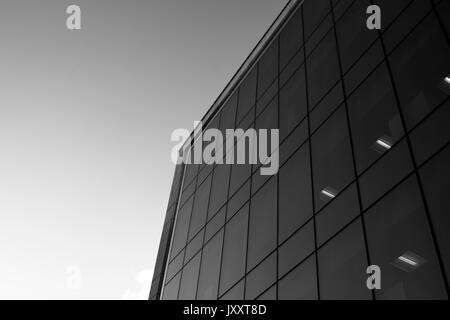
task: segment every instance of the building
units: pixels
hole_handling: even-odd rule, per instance
[[[177,165],[150,295],[153,299],[448,299],[450,271],[450,125],[450,1],[426,0],[355,0],[304,0],[289,3],[202,120],[207,126],[215,128],[280,128],[280,170],[276,176],[260,176],[257,165]],[[378,4],[382,11],[382,30],[369,30],[366,25],[367,9],[370,4]],[[369,290],[367,267],[380,266],[381,290]]]

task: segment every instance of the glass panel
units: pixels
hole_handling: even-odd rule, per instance
[[[307,109],[306,98],[305,75],[304,67],[301,67],[280,91],[280,140],[287,136],[292,129],[306,116]]]
[[[303,227],[293,235],[290,239],[279,248],[279,268],[278,272],[280,277],[281,277],[297,264],[307,257],[309,254],[313,252],[315,247],[314,240],[314,226],[313,222],[309,222],[306,226]]]
[[[444,37],[440,27],[433,15],[430,15],[425,21],[421,23],[393,53],[390,59],[393,73],[399,95],[400,101],[408,128],[411,128],[421,120],[442,101],[448,96],[448,91],[443,90],[448,87],[443,81],[450,73],[450,48],[447,41]]]
[[[391,188],[393,187],[410,173],[413,169],[412,161],[408,150],[406,141],[404,140],[396,146],[383,158],[365,173],[363,175],[360,179],[361,200],[364,209],[366,208]]]
[[[245,297],[246,300],[252,300],[256,298],[260,294],[276,281],[276,254],[272,254],[271,256],[264,261],[248,274],[247,277]]]
[[[342,228],[358,215],[360,211],[359,208],[356,185],[354,183],[344,191],[316,216],[317,238],[317,244],[320,246]]]
[[[360,1],[355,1],[349,9],[336,24],[336,30],[339,43],[340,54],[343,71],[345,73],[349,68],[377,38],[378,33],[368,29],[365,22],[368,16],[365,12],[370,4],[368,0],[358,0]]]
[[[180,273],[165,286],[163,293],[163,300],[177,300],[178,293],[181,275],[181,273]]]
[[[313,1],[305,1],[303,5],[305,24],[305,37],[308,38],[318,26],[319,24],[327,14],[330,10],[330,0],[315,0]]]
[[[231,166],[229,165],[217,165],[214,170],[211,190],[210,203],[208,213],[208,219],[210,219],[225,203],[227,199],[228,193],[228,183],[230,174],[230,170]]]
[[[213,300],[217,299],[220,266],[222,249],[223,231],[221,231],[204,247],[200,273],[198,289],[197,294],[197,299],[202,300]]]
[[[222,228],[225,222],[226,207],[223,207],[210,221],[206,226],[205,237],[205,243],[221,228]]]
[[[220,293],[222,294],[226,291],[242,277],[244,276],[245,268],[247,234],[248,218],[248,205],[246,205],[229,221],[225,228],[225,237],[223,249],[222,267],[220,283]]]
[[[440,148],[450,141],[450,127],[447,120],[450,119],[450,99],[445,104],[416,129],[410,135],[415,157],[418,165],[422,164],[424,161]]]
[[[350,121],[354,146],[356,164],[358,173],[360,173],[392,147],[404,134],[400,116],[397,107],[393,90],[385,64],[383,64],[354,92],[348,100]]]
[[[443,299],[447,298],[428,223],[415,176],[403,183],[367,212],[365,219],[369,250],[371,263],[379,266],[382,271],[382,283],[381,290],[375,290],[376,299]]]
[[[219,299],[221,300],[243,300],[244,298],[244,280],[242,280],[225,294]]]
[[[284,68],[296,52],[301,48],[303,40],[302,34],[302,30],[301,9],[299,9],[289,21],[282,31],[280,35],[280,49],[281,55],[280,60],[281,68]]]
[[[179,210],[176,223],[175,230],[172,242],[171,255],[171,260],[177,254],[185,247],[187,239],[190,218],[193,201],[193,197],[191,197],[183,207]]]
[[[309,258],[290,273],[279,282],[279,300],[318,300],[317,289],[317,282],[315,254],[313,255]]]
[[[198,255],[188,263],[184,268],[182,274],[178,299],[181,300],[194,300],[195,298],[197,285],[199,268],[200,262],[200,254],[196,254]]]
[[[367,276],[366,272],[367,266],[367,262],[363,236],[361,220],[359,219],[342,232],[320,249],[318,255],[319,280],[320,284],[320,298],[326,300],[351,300],[356,299],[360,300],[371,299],[372,297],[371,291],[368,290],[366,284]]]
[[[308,85],[309,101],[310,108],[314,107],[320,100],[336,83],[340,78],[335,39],[333,32],[329,32],[327,36],[322,41],[307,60]]]
[[[281,168],[279,176],[280,192],[279,197],[280,201],[279,208],[279,239],[281,243],[298,228],[308,220],[312,215],[311,173],[310,168],[309,146],[305,145]]]
[[[269,254],[276,246],[277,212],[277,190],[276,179],[272,178],[269,182],[264,185],[256,195],[252,198],[251,202],[248,251],[248,269],[252,269],[255,265]]]
[[[447,275],[450,275],[450,213],[450,203],[448,195],[450,194],[450,183],[449,179],[450,175],[450,147],[448,147],[440,153],[428,163],[420,170],[424,191],[431,217],[438,244]]]
[[[206,219],[208,206],[210,190],[211,182],[211,174],[197,190],[195,196],[190,225],[189,236],[188,241],[190,241],[206,223]]]
[[[256,90],[257,82],[256,84],[257,72],[256,66],[248,75],[247,77],[240,86],[239,92],[237,122],[239,122],[256,103]]]
[[[258,98],[263,94],[276,78],[278,75],[278,39],[276,39],[270,46],[259,61],[258,86]]]
[[[334,113],[316,133],[312,136],[312,150],[314,186],[314,194],[316,211],[323,207],[326,203],[333,199],[340,191],[354,179],[354,173],[346,118],[345,109],[341,107],[341,109]]]

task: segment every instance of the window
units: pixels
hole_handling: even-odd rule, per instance
[[[210,202],[208,213],[208,219],[212,217],[225,203],[227,199],[228,193],[228,184],[231,165],[217,165],[214,170],[213,174],[211,191]]]
[[[346,118],[345,109],[342,107],[328,119],[312,137],[312,155],[315,207],[316,211],[323,207],[327,202],[331,200],[348,184],[354,179],[354,173]]]
[[[205,235],[205,242],[207,242],[216,232],[222,228],[225,222],[226,207],[223,207],[208,223],[206,226]]]
[[[202,300],[206,300],[217,299],[219,276],[220,264],[222,249],[223,231],[221,231],[207,244],[205,246],[203,251],[197,296],[197,299]]]
[[[276,281],[276,254],[273,254],[265,260],[247,275],[246,284],[245,300],[253,300]]]
[[[445,77],[449,75],[450,69],[450,48],[443,34],[439,25],[433,15],[430,15],[407,38],[393,53],[390,58],[392,70],[398,91],[401,104],[408,129],[413,127],[449,95],[438,87]]]
[[[317,245],[321,245],[335,234],[353,219],[357,217],[360,211],[359,208],[356,185],[354,183],[344,191],[316,216],[317,240]]]
[[[343,71],[345,73],[349,68],[377,38],[378,34],[367,28],[366,23],[367,16],[366,11],[370,4],[368,0],[360,0],[354,2],[349,9],[336,24],[336,30],[339,43],[340,54]],[[386,10],[384,7],[383,12]]]
[[[400,116],[397,107],[393,90],[390,82],[387,67],[383,64],[354,92],[348,100],[350,121],[352,133],[355,155],[355,159],[358,173],[362,172],[371,164],[392,147],[404,134]]]
[[[163,292],[163,300],[177,300],[179,287],[181,275],[181,273],[180,273],[166,285]]]
[[[257,194],[252,198],[251,203],[250,218],[248,252],[248,269],[252,269],[255,265],[269,254],[276,246],[277,209],[277,190],[276,179],[271,178],[271,180],[263,186]]]
[[[195,299],[197,284],[198,276],[200,261],[200,254],[196,254],[198,255],[188,263],[184,268],[182,274],[179,293],[178,298],[180,300],[193,300]]]
[[[301,8],[295,14],[289,21],[282,31],[280,35],[280,49],[281,55],[280,60],[281,68],[284,68],[297,51],[301,48],[303,40],[302,31]]]
[[[450,127],[448,124],[448,119],[450,119],[450,99],[445,104],[416,129],[410,135],[415,157],[418,164],[421,164],[436,151],[450,141]]]
[[[342,86],[340,81],[324,98],[314,109],[310,115],[310,123],[312,132],[316,130],[327,118],[344,100],[343,95],[343,91]]]
[[[422,181],[426,199],[430,213],[432,222],[447,275],[450,275],[450,238],[449,234],[450,226],[450,203],[448,195],[450,194],[450,184],[449,180],[450,174],[450,148],[447,147],[421,169],[420,174]]]
[[[247,181],[233,196],[229,201],[228,203],[227,214],[227,220],[234,216],[235,213],[249,200],[250,196],[250,181]]]
[[[383,283],[380,291],[375,289],[376,299],[447,299],[445,288],[433,244],[428,223],[415,175],[404,182],[367,212],[365,219],[369,251],[371,263],[381,267]]]
[[[242,280],[236,285],[223,295],[220,299],[221,300],[243,300],[244,298],[244,280]]]
[[[300,123],[292,132],[282,143],[279,152],[280,162],[280,166],[284,164],[288,159],[296,150],[299,147],[308,139],[308,123],[306,119]]]
[[[259,62],[258,85],[258,97],[260,97],[268,88],[277,77],[278,75],[278,39],[276,39],[267,50],[262,57]]]
[[[280,139],[282,139],[288,135],[294,128],[306,115],[307,109],[306,98],[305,75],[304,67],[301,67],[280,91],[280,127],[281,131],[280,135]]]
[[[195,195],[193,208],[189,231],[189,241],[195,236],[202,227],[204,227],[206,220],[209,198],[211,182],[211,174],[202,184],[197,190]]]
[[[319,276],[320,288],[320,298],[326,300],[355,300],[353,299],[363,300],[372,298],[371,293],[367,288],[366,283],[367,277],[366,273],[367,263],[363,237],[361,220],[359,218],[345,230],[334,238],[318,251],[318,257]]]
[[[325,17],[329,13],[330,9],[330,0],[315,0],[313,1],[305,1],[303,5],[305,24],[305,38],[307,39],[313,32],[317,28],[319,24]]]
[[[174,257],[185,247],[187,239],[188,234],[189,222],[190,219],[193,200],[192,196],[183,207],[179,210],[175,227],[175,230],[172,242],[171,255],[171,259]]]
[[[280,242],[284,241],[288,236],[309,219],[312,215],[311,173],[310,169],[309,146],[305,144],[281,169],[279,175],[280,192],[279,197],[280,202],[279,207],[279,236]]]
[[[220,293],[223,294],[243,276],[245,272],[246,246],[247,238],[248,214],[248,205],[246,205],[229,221],[225,228],[225,236],[223,248],[222,268],[220,282]]]
[[[197,234],[187,246],[186,249],[185,260],[184,258],[185,263],[191,259],[196,253],[198,253],[202,246],[203,245],[204,229],[202,231]]]
[[[384,157],[365,173],[363,175],[360,179],[361,198],[363,207],[365,209],[397,183],[407,176],[413,169],[412,161],[408,150],[406,141],[404,139]]]
[[[320,100],[336,83],[340,78],[335,39],[333,32],[329,32],[327,35],[313,52],[307,60],[308,88],[310,108],[314,107]]]
[[[315,247],[314,240],[314,225],[312,221],[311,221],[294,234],[290,239],[279,248],[279,276],[281,277],[292,269],[295,265],[299,263],[314,251]]]
[[[304,262],[280,281],[279,284],[279,300],[313,300],[318,299],[317,290],[317,285],[316,266],[315,255],[313,255]]]
[[[237,122],[239,122],[256,103],[256,88],[257,84],[256,81],[257,75],[257,71],[256,66],[248,75],[247,77],[240,86],[239,91]]]

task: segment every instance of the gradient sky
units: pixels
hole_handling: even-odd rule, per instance
[[[170,159],[171,148],[170,133],[177,128],[189,128],[204,114],[288,0],[38,0],[0,0],[0,299],[101,299],[146,298],[155,261],[174,169]],[[66,30],[66,9],[69,4],[78,4],[82,11],[82,31]],[[69,266],[75,266],[81,270],[81,289],[73,290],[67,286]]]

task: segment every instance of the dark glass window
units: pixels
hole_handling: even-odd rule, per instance
[[[220,128],[224,137],[226,136],[226,130],[229,129],[234,129],[235,127],[235,123],[237,104],[237,93],[234,93],[226,103],[221,112],[221,117]]]
[[[450,194],[450,183],[449,179],[450,175],[450,147],[448,147],[440,153],[428,163],[420,170],[420,175],[422,179],[425,195],[439,247],[445,268],[447,276],[450,275],[450,213],[450,203],[448,195]]]
[[[342,228],[358,215],[360,211],[359,208],[356,185],[354,183],[344,191],[316,216],[317,240],[317,245],[321,245],[335,234]]]
[[[292,132],[282,143],[279,152],[280,161],[280,165],[283,165],[297,149],[299,147],[308,139],[308,123],[306,119],[300,123]]]
[[[179,287],[181,275],[181,273],[180,273],[170,281],[165,287],[163,293],[163,300],[177,300]]]
[[[388,1],[384,0],[382,5],[386,6],[382,10],[387,12],[384,18],[383,16],[383,24],[386,24],[392,14],[397,14],[402,10],[401,14],[389,28],[384,28],[385,31],[383,37],[387,51],[390,52],[413,28],[431,9],[430,1],[418,0],[420,1],[412,1],[406,0],[406,2],[410,2],[412,4],[406,7],[405,6],[405,0],[395,1]],[[401,7],[405,7],[403,11]],[[387,7],[390,9],[384,9]]]
[[[312,156],[314,184],[314,194],[316,211],[333,198],[348,184],[354,179],[354,174],[347,123],[345,113],[345,109],[341,108],[328,119],[312,137]]]
[[[250,181],[247,181],[233,196],[229,201],[228,203],[227,214],[227,220],[234,216],[235,213],[247,202],[250,197]]]
[[[315,255],[313,255],[295,269],[285,277],[279,281],[279,300],[313,300],[318,299],[317,290],[317,285],[316,266]]]
[[[392,70],[398,91],[401,104],[408,128],[413,127],[441,102],[448,96],[448,93],[442,89],[441,85],[447,86],[443,82],[444,78],[449,76],[450,70],[450,48],[434,15],[430,15],[425,21],[421,23],[393,53],[390,58]]]
[[[318,26],[320,22],[324,19],[331,9],[329,0],[315,0],[313,1],[305,1],[303,5],[305,24],[304,22],[305,33],[305,37],[308,38]]]
[[[349,9],[336,24],[336,30],[339,43],[340,54],[343,72],[346,72],[349,68],[377,38],[378,34],[375,32],[367,28],[366,23],[368,16],[366,13],[367,8],[370,4],[368,0],[359,0],[354,2]]]
[[[208,219],[214,215],[225,203],[227,199],[228,193],[228,183],[230,174],[230,170],[231,166],[229,165],[217,165],[214,170],[211,190],[209,210],[208,211]]]
[[[198,172],[199,166],[200,165],[189,164],[191,165],[186,165],[186,172],[184,177],[183,186],[183,190],[186,189],[189,184],[192,183]]]
[[[247,234],[248,218],[248,205],[246,205],[229,221],[225,228],[225,236],[223,249],[222,268],[220,282],[220,293],[223,294],[242,277],[244,276],[245,268]]]
[[[310,222],[307,224],[298,231],[279,248],[279,267],[278,271],[280,278],[289,271],[304,259],[311,253],[314,251],[314,227],[313,222]]]
[[[186,249],[185,260],[184,258],[185,263],[191,259],[201,248],[203,243],[204,232],[204,228],[202,231],[197,234],[187,246]]]
[[[356,164],[358,173],[360,173],[387,151],[402,137],[404,133],[393,90],[390,82],[387,67],[383,64],[354,92],[348,100],[350,121],[354,146]]]
[[[410,0],[394,0],[396,1],[388,0],[374,0],[373,3],[379,6],[382,10],[382,30],[387,28],[392,22],[400,13],[404,11],[405,7],[412,1]],[[425,2],[423,1],[416,1],[419,2]]]
[[[312,132],[317,129],[344,100],[343,95],[343,91],[342,86],[340,81],[324,98],[314,109],[310,115],[310,123]]]
[[[243,300],[244,298],[244,280],[241,280],[240,282],[223,295],[220,299],[221,300]]]
[[[366,208],[396,184],[408,175],[413,169],[412,161],[408,150],[406,141],[404,139],[370,169],[364,173],[360,179],[361,199],[364,210]]]
[[[310,168],[310,162],[309,145],[304,145],[281,169],[279,175],[280,192],[279,197],[279,238],[280,242],[284,241],[288,236],[309,219],[312,215],[311,173]]]
[[[171,255],[171,259],[177,254],[185,247],[187,239],[190,218],[193,200],[192,196],[183,207],[179,211],[177,217],[174,234],[172,242]]]
[[[352,300],[354,299],[363,300],[372,298],[372,294],[367,288],[366,283],[367,277],[366,270],[368,266],[367,262],[361,223],[360,218],[320,249],[318,253],[318,262],[320,289],[320,298],[326,300]]]
[[[223,235],[223,231],[222,231],[212,238],[210,242],[206,244],[203,250],[203,254],[202,258],[197,295],[197,299],[202,300],[213,300],[217,299],[218,288],[219,280],[219,273],[221,260],[222,246]]]
[[[410,178],[384,198],[366,213],[365,219],[369,251],[371,263],[379,266],[382,271],[382,285],[381,290],[375,290],[376,298],[381,299],[410,299],[414,300],[421,299],[447,299],[445,288],[433,244],[426,215],[417,183],[416,176]]]
[[[248,269],[252,268],[260,261],[268,255],[276,246],[277,208],[277,190],[276,179],[272,178],[269,182],[264,185],[256,195],[252,198],[251,202],[248,251]]]
[[[256,300],[264,301],[276,300],[276,285],[273,286],[257,298]]]
[[[222,228],[225,222],[226,207],[223,207],[208,223],[206,226],[205,235],[205,242],[206,242],[221,228]]]
[[[301,9],[299,9],[289,21],[282,31],[280,35],[280,60],[281,68],[284,68],[297,51],[301,48],[303,40],[302,33],[302,26]]]
[[[182,274],[178,298],[180,300],[194,300],[195,298],[197,285],[199,268],[200,264],[200,254],[196,254],[198,255],[188,263],[184,268]]]
[[[411,141],[417,163],[420,165],[429,157],[441,147],[450,141],[450,127],[448,121],[450,118],[450,99],[445,104],[416,129],[411,133]]]
[[[211,174],[202,184],[197,190],[195,196],[190,225],[189,236],[188,241],[190,241],[206,223],[206,219],[207,213],[211,182]]]
[[[447,37],[450,33],[450,22],[448,18],[446,18],[450,16],[450,3],[447,1],[440,1],[439,5],[437,6],[437,10],[442,21],[445,27],[447,33]]]
[[[307,60],[308,88],[310,108],[316,105],[320,100],[336,83],[340,77],[335,40],[333,32],[329,32],[313,52]]]
[[[306,98],[305,75],[304,67],[301,67],[280,91],[280,138],[282,139],[288,135],[291,131],[306,115],[307,109]]]
[[[239,92],[238,107],[237,122],[239,122],[256,103],[256,89],[257,85],[256,81],[257,75],[257,70],[255,67],[248,75],[247,77],[240,86]]]
[[[276,254],[273,254],[265,260],[247,275],[246,281],[246,285],[245,300],[253,300],[276,281]]]
[[[258,97],[260,97],[268,88],[277,77],[278,75],[278,39],[276,39],[267,50],[262,57],[259,62],[258,85]]]
[[[170,281],[178,271],[180,271],[183,265],[184,255],[184,250],[183,250],[169,263],[166,274],[166,282]]]

